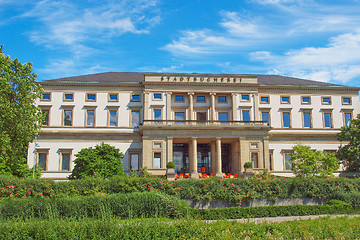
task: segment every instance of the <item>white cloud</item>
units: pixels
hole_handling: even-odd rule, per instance
[[[253,60],[263,61],[274,68],[271,72],[316,80],[324,81],[326,82],[332,80],[345,83],[356,77],[360,77],[360,31],[357,32],[344,34],[333,37],[329,39],[329,44],[324,47],[311,47],[288,51],[282,55],[273,55],[269,52],[254,52],[250,54]]]

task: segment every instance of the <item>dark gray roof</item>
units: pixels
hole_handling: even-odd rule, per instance
[[[101,83],[122,82],[140,82],[144,81],[144,73],[132,72],[108,72],[104,73],[101,73],[85,75],[70,77],[55,79],[50,80],[46,80],[46,82],[78,82],[84,82],[88,83],[90,82]]]
[[[70,77],[48,80],[44,82],[66,82],[89,83],[91,82],[96,83],[110,83],[127,82],[138,83],[143,82],[147,73],[133,72],[108,72],[104,73],[101,73]],[[329,83],[302,79],[291,77],[282,76],[276,75],[231,75],[234,76],[253,76],[258,78],[258,82],[260,85],[275,86],[306,86],[343,87],[342,85],[338,85]],[[199,74],[202,75],[215,75],[213,74]],[[190,75],[196,75],[198,74],[191,73]],[[227,76],[230,74],[223,74]],[[175,76],[178,73],[174,73]],[[184,76],[184,73],[180,74]],[[223,75],[221,74],[215,74],[218,75]]]
[[[284,85],[301,86],[331,86],[340,87],[343,85],[339,85],[328,83],[316,81],[302,79],[291,77],[282,76],[276,75],[257,75],[258,79],[258,83],[262,85],[267,85],[280,86]]]

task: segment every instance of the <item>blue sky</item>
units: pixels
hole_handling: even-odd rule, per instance
[[[31,61],[39,80],[111,71],[146,72],[225,73],[234,74],[276,74],[360,87],[360,0],[331,0],[205,0],[174,1],[166,0],[75,0],[46,0],[42,1],[28,0],[0,0],[0,44],[4,44],[4,52],[13,58],[17,57],[23,62]]]

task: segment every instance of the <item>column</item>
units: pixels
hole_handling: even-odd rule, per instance
[[[258,168],[260,169],[264,169],[264,148],[263,141],[260,141],[258,144],[259,149],[258,160]]]
[[[263,148],[264,164],[264,168],[270,170],[270,158],[269,153],[270,155],[269,146],[269,137],[264,137],[263,140]]]
[[[210,147],[211,161],[211,173],[214,173],[215,175],[216,171],[216,150],[215,141],[213,141],[210,143]]]
[[[142,140],[143,144],[142,155],[142,164],[141,164],[143,168],[153,169],[153,162],[152,141],[147,137],[143,137]]]
[[[166,92],[166,120],[172,120],[171,113],[171,100],[172,92]]]
[[[167,163],[170,162],[174,161],[173,160],[173,137],[167,137]]]
[[[253,116],[254,114],[253,119],[255,121],[259,121],[259,108],[258,99],[258,95],[254,93],[253,96]]]
[[[233,121],[239,121],[237,111],[237,103],[236,99],[237,93],[231,93],[232,99],[232,117]]]
[[[240,172],[244,172],[245,171],[244,164],[245,163],[247,158],[246,157],[247,153],[249,152],[246,148],[245,139],[244,137],[240,137],[239,140],[239,170]]]
[[[216,176],[221,177],[223,176],[222,170],[222,166],[221,151],[221,138],[216,138]]]
[[[144,114],[143,112],[144,120],[149,120],[148,116],[149,106],[148,97],[149,99],[149,92],[144,92],[144,104],[143,108]]]
[[[216,120],[215,105],[215,97],[216,93],[210,93],[210,120],[214,120],[212,121]]]
[[[233,173],[240,173],[240,169],[239,167],[240,165],[239,160],[240,160],[238,156],[239,156],[239,141],[237,140],[232,143],[232,157],[231,162],[232,162],[231,166],[232,166]]]
[[[198,179],[199,177],[199,175],[197,169],[197,139],[194,137],[193,137],[190,142],[191,142],[190,147],[190,155],[189,153],[190,159],[190,178],[194,179]]]
[[[194,94],[193,92],[190,92],[188,93],[189,97],[189,118],[187,119],[191,120],[194,120],[193,107],[193,98]]]

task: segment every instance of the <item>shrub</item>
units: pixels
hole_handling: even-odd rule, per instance
[[[166,168],[175,168],[176,167],[174,162],[171,161],[166,164]]]
[[[253,163],[251,162],[245,162],[244,164],[244,168],[248,169],[246,168],[252,168],[253,167]]]
[[[29,218],[38,218],[49,219],[66,217],[67,218],[107,218],[111,217],[126,218],[146,218],[157,217],[178,218],[186,215],[190,208],[187,203],[175,197],[162,194],[149,192],[145,193],[138,193],[106,195],[102,193],[97,196],[75,197],[69,197],[52,199],[48,198],[9,199],[0,201],[0,216],[5,219],[14,218],[28,219]]]
[[[93,149],[92,147],[82,149],[75,155],[76,159],[74,161],[75,165],[71,175],[68,177],[71,179],[76,179],[83,178],[87,176],[94,176],[104,178],[108,178],[115,175],[124,175],[124,171],[122,165],[122,161],[123,155],[120,150],[108,144],[102,143],[100,145],[96,145]]]

